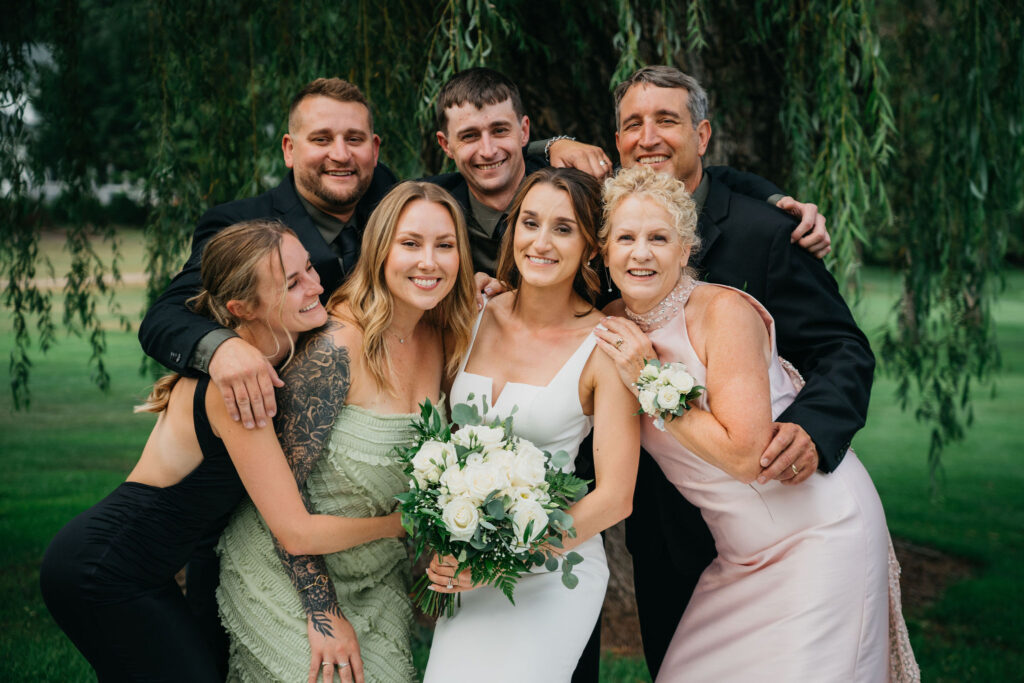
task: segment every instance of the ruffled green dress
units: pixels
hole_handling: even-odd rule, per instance
[[[217,594],[221,618],[230,638],[229,680],[262,683],[270,681],[307,681],[310,657],[304,608],[274,548],[269,529],[251,502],[247,501],[238,508],[220,540],[220,584]],[[398,683],[417,679],[411,652],[412,606],[409,598],[410,564],[404,541],[387,537],[324,557],[337,594],[338,604],[357,634],[366,682]],[[345,406],[337,416],[323,454],[305,484],[316,512],[351,517],[382,516],[396,510],[395,495],[408,489],[408,478],[394,452],[396,446],[406,447],[416,437],[411,425],[412,415],[380,415],[356,406]]]

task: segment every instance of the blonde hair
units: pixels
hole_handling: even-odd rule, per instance
[[[350,277],[331,297],[326,307],[334,311],[339,303],[346,303],[351,311],[352,320],[363,332],[363,355],[368,368],[378,387],[390,390],[393,370],[387,350],[386,334],[393,318],[394,298],[386,284],[385,268],[392,246],[401,214],[412,201],[423,200],[440,205],[447,210],[455,225],[459,267],[455,284],[451,292],[434,308],[425,313],[424,319],[436,329],[444,331],[452,342],[445,368],[448,376],[454,376],[469,347],[472,324],[475,316],[475,299],[472,261],[466,224],[462,211],[454,198],[442,188],[431,183],[406,181],[393,188],[374,210],[363,233],[360,257]]]
[[[600,193],[601,187],[598,181],[587,173],[571,168],[546,167],[533,173],[525,179],[513,200],[508,213],[507,225],[500,249],[496,277],[514,291],[517,303],[521,275],[515,262],[514,249],[514,238],[519,215],[524,201],[529,192],[538,185],[547,184],[565,192],[569,197],[576,221],[585,244],[584,252],[573,283],[573,290],[594,308],[600,289],[600,278],[587,255],[599,251],[597,232],[601,222]]]
[[[618,171],[615,176],[605,181],[603,191],[604,208],[603,213],[603,224],[598,234],[598,239],[602,253],[606,253],[611,216],[623,200],[632,196],[650,199],[668,212],[672,218],[675,230],[685,248],[689,247],[691,255],[700,249],[700,239],[696,232],[698,217],[695,203],[683,182],[667,174],[659,173],[648,167],[640,165]]]
[[[228,310],[227,303],[232,300],[239,300],[258,307],[259,268],[269,255],[275,254],[284,273],[280,245],[285,235],[296,236],[293,231],[278,221],[266,220],[251,220],[234,224],[222,230],[208,241],[203,250],[201,265],[201,290],[185,303],[196,313],[202,315],[229,329],[237,329],[244,322]],[[161,412],[166,408],[170,393],[180,377],[179,373],[171,373],[157,380],[145,402],[134,408],[134,412]],[[287,291],[287,284],[282,280],[278,312],[280,316]],[[294,344],[288,337],[292,346],[289,360],[294,352]]]

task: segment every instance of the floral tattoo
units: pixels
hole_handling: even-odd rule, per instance
[[[342,323],[330,318],[327,325],[306,339],[281,375],[285,385],[277,394],[279,410],[275,425],[280,442],[307,510],[315,514],[305,486],[309,475],[320,458],[334,420],[344,404],[350,385],[350,356],[347,348],[336,344],[332,333],[343,327]],[[291,555],[275,540],[275,547],[316,631],[328,638],[332,636],[331,617],[343,617],[323,557],[318,555]]]

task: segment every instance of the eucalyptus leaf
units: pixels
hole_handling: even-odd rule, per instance
[[[481,424],[482,419],[476,407],[465,403],[454,404],[452,408],[451,420],[455,423],[464,426],[472,426]]]
[[[570,463],[570,456],[565,450],[560,450],[551,455],[550,463],[554,467],[560,469],[566,466]]]

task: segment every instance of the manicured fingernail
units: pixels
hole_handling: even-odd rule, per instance
[[[766,459],[762,459],[760,463],[762,467],[766,467],[769,465],[769,461]]]
[[[433,586],[435,585],[429,585],[427,588],[428,590],[436,592],[437,589]]]
[[[265,420],[261,419],[259,422],[259,427],[262,428],[266,426],[266,424]]]
[[[757,480],[759,484],[763,484],[766,482],[766,478],[762,476],[758,476]]]

